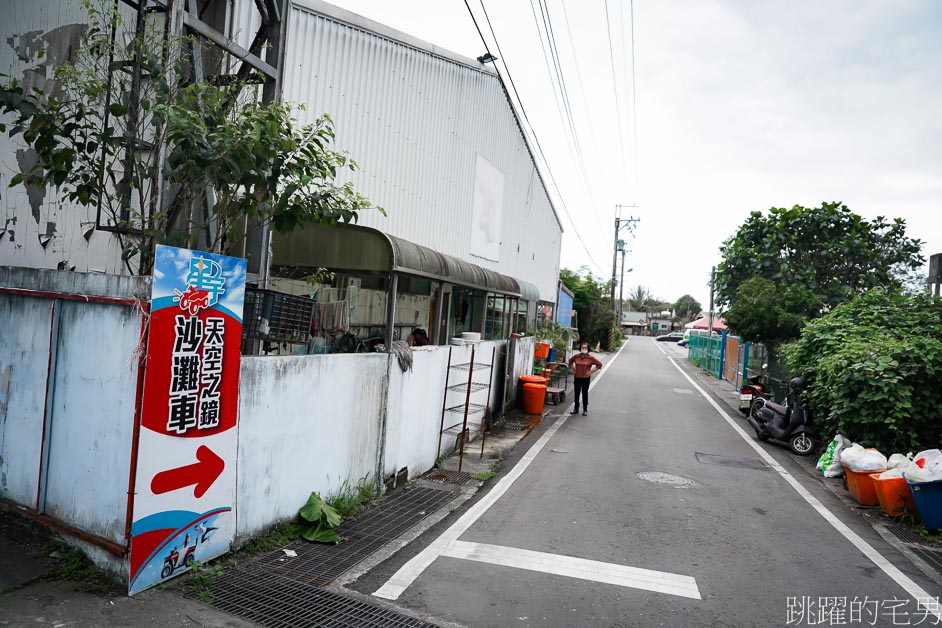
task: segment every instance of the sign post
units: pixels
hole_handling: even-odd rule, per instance
[[[134,594],[188,570],[195,561],[205,561],[227,552],[234,537],[239,369],[246,266],[244,259],[159,245],[156,249],[136,478],[130,553],[129,595]]]

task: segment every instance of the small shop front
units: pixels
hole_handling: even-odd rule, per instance
[[[303,313],[305,306],[310,312],[310,325],[298,320],[296,333],[286,340],[277,319],[278,307],[261,308],[256,325],[249,324],[247,339],[258,341],[258,354],[371,352],[384,349],[397,339],[419,344],[445,345],[467,332],[479,332],[482,340],[501,340],[534,326],[539,290],[533,285],[370,228],[341,224],[333,226],[311,226],[287,236],[273,236],[272,274],[264,294],[268,301],[293,299]]]

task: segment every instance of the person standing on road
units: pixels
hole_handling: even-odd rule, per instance
[[[587,343],[582,343],[580,347],[580,353],[576,354],[569,361],[569,366],[574,368],[574,404],[571,414],[578,414],[580,395],[583,401],[583,416],[587,416],[589,383],[591,375],[602,368],[602,363],[596,358],[590,355]]]

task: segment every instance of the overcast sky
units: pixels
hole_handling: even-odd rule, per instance
[[[942,253],[942,3],[933,0],[752,2],[728,0],[638,0],[634,4],[635,91],[637,110],[632,110],[629,0],[608,0],[608,27],[605,0],[546,0],[588,182],[558,110],[533,11],[538,2],[483,0],[503,54],[496,52],[479,0],[469,0],[493,53],[506,62],[563,197],[557,205],[565,226],[561,264],[574,269],[586,264],[605,279],[611,276],[614,205],[639,205],[621,211],[641,219],[629,241],[625,294],[639,284],[671,302],[687,292],[708,306],[710,267],[720,261],[719,246],[753,210],[841,201],[863,216],[903,217],[910,235],[926,242],[923,254]],[[484,53],[484,47],[462,0],[336,0],[332,3],[471,58]],[[633,113],[637,121],[637,163],[635,157]]]

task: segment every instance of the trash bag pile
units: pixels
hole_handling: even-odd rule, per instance
[[[832,478],[843,477],[845,467],[856,472],[881,472],[880,479],[886,479],[903,477],[912,482],[930,482],[942,479],[942,452],[938,449],[925,450],[915,455],[910,454],[894,453],[889,458],[875,449],[865,447],[838,434],[833,439],[818,460],[816,467],[825,477]]]

